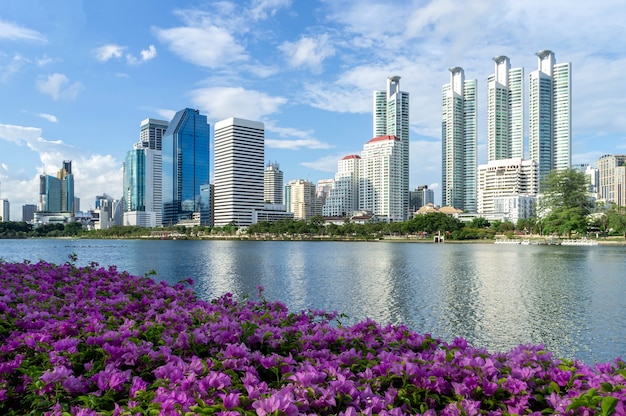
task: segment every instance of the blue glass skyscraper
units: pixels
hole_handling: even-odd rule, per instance
[[[206,116],[200,115],[198,110],[186,108],[176,113],[165,133],[162,140],[162,175],[163,197],[163,211],[162,222],[164,226],[174,225],[183,222],[211,225],[209,199],[206,194],[210,180],[210,141],[209,126]]]

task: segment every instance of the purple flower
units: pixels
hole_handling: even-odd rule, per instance
[[[53,383],[60,382],[64,380],[68,377],[74,373],[69,369],[64,366],[57,366],[52,369],[52,371],[46,370],[40,378],[43,381],[47,383]]]

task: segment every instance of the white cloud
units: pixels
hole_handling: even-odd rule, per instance
[[[37,89],[43,94],[50,95],[55,100],[63,99],[68,100],[74,100],[83,89],[81,82],[75,82],[69,85],[69,79],[63,74],[55,73],[48,76],[47,78],[41,77],[37,80]]]
[[[150,60],[157,56],[157,52],[155,46],[153,45],[149,45],[148,49],[142,50],[141,53],[141,60],[145,62],[146,61]]]
[[[157,52],[154,45],[149,45],[148,49],[142,50],[140,54],[140,58],[135,57],[130,54],[126,54],[126,58],[128,63],[132,65],[136,65],[144,63],[152,59],[157,56]]]
[[[147,62],[157,56],[157,51],[154,45],[150,45],[147,49],[142,50],[139,57],[135,57],[131,53],[127,53],[128,47],[114,44],[108,44],[94,49],[94,54],[97,60],[101,62],[106,62],[112,59],[121,59],[125,57],[128,64],[137,65]]]
[[[177,111],[176,110],[164,109],[155,109],[156,113],[164,120],[168,121],[172,120]]]
[[[14,74],[19,73],[22,68],[29,63],[29,60],[23,56],[19,54],[15,54],[12,58],[8,59],[1,59],[5,57],[0,53],[0,82],[5,82],[9,80]]]
[[[263,117],[277,112],[282,104],[286,103],[286,99],[282,97],[273,97],[261,92],[242,88],[220,87],[195,89],[191,93],[191,101],[199,108],[206,109],[209,119],[214,120],[221,120],[230,117],[238,117],[253,120],[261,120]]]
[[[46,42],[46,38],[42,34],[37,31],[27,28],[2,20],[0,20],[0,40],[4,39],[14,41],[29,41]]]
[[[323,61],[327,58],[335,55],[335,48],[329,42],[329,38],[326,33],[315,38],[311,37],[302,37],[296,42],[285,42],[280,45],[279,49],[283,54],[290,66],[295,68],[304,67],[308,67],[315,73],[320,73]]]
[[[280,8],[285,8],[291,6],[291,0],[253,0],[250,8],[249,8],[251,17],[255,20],[264,20],[275,15]]]
[[[25,144],[38,155],[41,166],[31,173],[14,174],[10,168],[10,161],[3,164],[3,193],[10,199],[12,206],[20,206],[27,203],[36,203],[38,198],[39,174],[45,174],[55,175],[64,160],[71,160],[73,173],[75,177],[75,195],[81,198],[82,209],[93,208],[93,202],[98,194],[106,193],[116,197],[120,196],[122,185],[122,173],[121,164],[112,155],[91,154],[83,149],[69,145],[60,140],[51,141],[41,137],[42,132],[39,128],[0,124],[0,139],[16,144]]]
[[[105,62],[109,60],[114,58],[118,59],[122,57],[127,47],[113,44],[109,44],[96,48],[94,51],[95,56],[98,61]]]
[[[50,58],[47,54],[43,54],[45,55],[40,58],[37,58],[36,62],[38,66],[44,66],[49,64],[54,61],[52,60],[54,59]]]
[[[315,139],[308,139],[286,140],[266,139],[265,142],[266,147],[283,149],[298,150],[302,148],[315,149],[328,149],[334,147],[327,143],[321,142]]]
[[[349,154],[337,154],[327,155],[310,162],[304,162],[300,164],[304,166],[318,171],[325,172],[330,172],[335,173],[337,170],[338,162],[344,157]]]
[[[38,116],[48,121],[53,123],[57,123],[58,121],[57,117],[56,116],[44,113],[39,113]]]
[[[239,44],[228,30],[212,25],[205,25],[201,27],[181,27],[169,29],[154,29],[156,35],[159,40],[167,44],[170,50],[184,60],[196,65],[209,68],[217,68],[229,65],[235,62],[247,61],[248,57],[243,47]]]
[[[31,127],[27,127],[12,125],[0,124],[0,139],[18,144],[28,143],[29,142],[35,141],[40,137],[42,130],[39,128]]]

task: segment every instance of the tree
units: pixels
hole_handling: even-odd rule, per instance
[[[542,223],[543,231],[549,233],[566,234],[571,237],[572,231],[581,234],[585,234],[587,229],[587,217],[591,212],[593,205],[587,194],[587,180],[583,172],[571,169],[551,171],[541,185],[542,195],[539,202],[539,212],[543,216]]]
[[[485,218],[481,217],[479,217],[472,219],[472,221],[465,225],[470,228],[487,228],[491,225],[489,221]]]

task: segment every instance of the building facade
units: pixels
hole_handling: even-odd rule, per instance
[[[162,155],[160,150],[139,147],[139,142],[133,150],[128,151],[123,167],[124,201],[123,225],[155,228],[162,225]]]
[[[163,138],[169,125],[167,121],[148,118],[141,121],[140,126],[139,140],[127,154],[123,168],[123,209],[122,225],[146,227],[154,227],[161,226],[163,209],[162,196],[162,148]]]
[[[162,151],[162,141],[169,125],[169,121],[147,118],[140,122],[140,137],[139,142],[143,145],[140,147],[146,147],[155,150]]]
[[[529,207],[537,196],[538,190],[538,167],[535,161],[518,158],[491,161],[478,167],[477,212],[481,214],[503,214],[514,223],[520,218],[528,218],[534,215],[534,210]]]
[[[537,51],[538,63],[538,70],[529,73],[529,157],[538,164],[540,182],[544,180],[548,173],[554,169],[563,170],[571,167],[571,63],[556,64],[554,52],[547,50]]]
[[[272,204],[283,205],[284,174],[280,169],[278,162],[268,163],[265,168],[264,175],[264,202],[267,204]]]
[[[385,219],[390,222],[397,222],[406,220],[406,211],[404,205],[404,198],[398,197],[405,194],[408,200],[408,193],[404,188],[405,183],[402,178],[404,165],[403,143],[398,137],[391,135],[374,137],[366,143],[361,154],[359,178],[359,209],[371,212],[377,216]]]
[[[22,206],[22,221],[27,222],[29,222],[33,221],[35,212],[37,208],[35,204],[26,204]]]
[[[6,222],[10,221],[10,204],[8,199],[0,199],[0,222]]]
[[[321,205],[319,200],[316,195],[316,187],[312,182],[301,179],[296,179],[288,182],[285,187],[286,192],[286,206],[287,212],[292,212],[295,220],[308,220],[317,215],[321,215]]]
[[[413,214],[417,211],[423,206],[430,204],[434,204],[434,192],[432,189],[428,189],[428,185],[419,185],[415,190],[410,192],[410,210]]]
[[[461,67],[450,68],[451,82],[443,86],[442,91],[442,204],[471,212],[476,212],[476,197],[477,141],[477,101],[476,80],[465,80],[464,71]]]
[[[252,213],[263,209],[264,203],[264,123],[231,117],[216,123],[215,127],[214,208],[214,226],[223,226],[231,224],[244,227],[253,223]]]
[[[340,217],[344,218],[349,217],[359,208],[359,176],[361,156],[357,155],[347,155],[338,162],[338,170],[323,207],[323,216],[328,217]]]
[[[198,110],[187,108],[176,113],[163,136],[162,143],[162,225],[167,226],[181,223],[203,225],[211,225],[210,210],[210,195],[206,195],[210,181],[210,143],[209,126],[206,116],[200,114]]]
[[[398,138],[402,144],[402,170],[400,174],[401,185],[395,198],[400,199],[403,207],[403,217],[405,220],[408,216],[409,203],[408,199],[409,195],[409,92],[400,91],[400,76],[390,76],[387,81],[387,89],[384,91],[374,91],[373,98],[373,137],[394,136]]]
[[[487,139],[488,161],[512,158],[524,158],[524,87],[523,82],[524,72],[523,68],[511,68],[509,58],[505,56],[498,56],[493,58],[495,65],[495,73],[488,78],[487,109]]]
[[[74,214],[74,177],[72,173],[72,161],[63,161],[63,166],[58,172],[56,177],[49,175],[40,175],[40,179],[39,202],[37,210],[41,213],[64,213],[66,217],[71,218]]]
[[[602,155],[596,162],[596,168],[598,172],[598,199],[607,202],[616,204],[622,206],[626,206],[626,184],[623,171],[626,167],[626,155]]]

